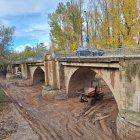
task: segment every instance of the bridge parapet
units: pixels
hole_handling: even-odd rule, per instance
[[[76,51],[70,52],[65,51],[63,52],[54,52],[51,54],[46,54],[46,56],[48,55],[52,57],[50,58],[97,58],[112,57],[117,57],[115,58],[122,57],[140,57],[140,47],[116,47],[112,48],[102,49],[104,52],[104,54],[102,56],[98,55],[92,55],[92,53],[91,53],[88,55],[87,56],[87,52],[82,51],[82,54],[81,55],[77,55]]]
[[[44,55],[40,56],[34,56],[26,58],[19,58],[8,63],[15,64],[21,64],[25,63],[38,62],[43,62],[45,58],[44,59]]]

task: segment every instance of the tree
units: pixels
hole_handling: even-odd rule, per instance
[[[51,41],[57,47],[53,47],[58,49],[56,50],[74,50],[79,46],[81,38],[81,24],[83,20],[81,17],[82,0],[77,1],[71,0],[67,2],[65,6],[63,3],[59,3],[59,4],[57,7],[57,8],[54,13],[50,14],[49,15],[49,22],[51,29],[50,33]]]
[[[37,43],[39,44],[35,44],[37,45],[33,47],[30,46],[26,46],[24,50],[25,51],[19,52],[12,52],[10,56],[12,60],[25,58],[37,56],[43,56],[47,50],[47,47],[43,44],[45,43]]]
[[[140,27],[139,29],[140,21],[140,0],[88,0],[87,10],[86,10],[88,25],[88,33],[90,41],[88,45],[105,48],[111,47],[128,46],[134,46],[140,42]],[[83,0],[67,0],[69,1],[65,4],[61,3],[60,2],[55,12],[49,15],[49,22],[51,29],[50,36],[51,34],[51,44],[53,44],[53,48],[59,50],[74,50],[79,46],[80,42],[80,40],[84,40],[82,36],[85,34],[86,29],[85,27],[86,25],[84,21],[87,20],[83,17],[85,17],[83,13],[85,9],[83,11],[82,7],[84,2],[84,8],[86,5]],[[82,33],[83,35],[80,34]]]
[[[65,7],[63,3],[59,3],[55,12],[51,14],[49,14],[49,23],[51,28],[50,33],[51,41],[55,43],[54,44],[58,45],[60,49],[64,47],[64,43],[63,30],[63,19],[64,19],[63,15]]]
[[[102,47],[107,47],[126,46],[131,46],[136,44],[136,41],[133,39],[139,37],[139,33],[140,29],[139,27],[140,23],[140,15],[139,0],[97,0],[96,2],[92,0],[90,0],[90,6],[87,8],[90,9],[90,14],[89,18],[90,22],[89,27],[91,33],[90,36],[92,42],[90,44],[95,45],[99,44],[101,48]],[[94,37],[91,36],[95,35],[94,36]]]
[[[44,43],[39,43],[36,45],[37,46],[33,48],[33,51],[38,55],[44,55],[44,54],[47,50],[47,45],[46,47]]]
[[[130,44],[134,45],[136,44],[133,37],[134,37],[135,34],[136,36],[137,31],[140,30],[139,28],[140,22],[140,15],[139,10],[137,6],[137,2],[139,1],[135,0],[131,0],[131,1],[129,0],[129,2],[125,0],[122,0],[122,10],[121,8],[123,16],[124,28],[124,45],[126,45]]]
[[[10,47],[12,44],[13,39],[14,27],[6,27],[5,24],[4,26],[2,22],[0,22],[0,59],[2,60],[3,59],[7,59],[8,57],[7,53],[8,54],[10,50],[9,46]]]

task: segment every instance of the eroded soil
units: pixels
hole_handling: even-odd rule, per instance
[[[80,103],[78,98],[73,98],[65,100],[56,100],[52,101],[46,100],[42,98],[41,93],[42,88],[41,85],[38,85],[30,87],[20,87],[15,85],[13,80],[8,82],[2,78],[0,82],[1,83],[14,102],[16,102],[18,111],[24,118],[28,123],[33,131],[37,134],[36,139],[45,140],[119,140],[116,131],[116,119],[118,111],[117,106],[115,100],[111,98],[105,99],[102,101],[97,102],[95,106],[89,106],[86,102]],[[29,139],[33,140],[35,139],[33,134],[31,134]],[[14,133],[10,136],[10,140],[14,140]],[[25,139],[21,137],[20,140],[26,140]],[[18,132],[14,132],[19,136]]]

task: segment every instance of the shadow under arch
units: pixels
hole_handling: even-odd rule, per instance
[[[45,75],[44,71],[41,67],[37,67],[34,72],[33,77],[33,84],[35,84],[44,83],[45,81]]]
[[[114,94],[114,90],[110,83],[104,78],[105,77],[100,76],[100,71],[97,70],[99,69],[95,69],[95,71],[93,68],[85,67],[81,67],[76,70],[70,75],[69,76],[69,80],[67,86],[68,84],[68,92],[67,90],[68,97],[72,97],[77,96],[76,91],[85,87],[92,87],[93,85],[94,80],[95,82],[95,76],[98,75],[103,82],[104,80],[104,82],[109,89],[112,93],[115,98]]]
[[[70,80],[68,82],[68,96],[71,97],[77,96],[76,93],[76,91],[85,87],[91,87],[92,85],[92,81],[94,80],[96,73],[94,71],[87,67],[80,67],[79,69],[75,70],[73,74],[70,76]]]

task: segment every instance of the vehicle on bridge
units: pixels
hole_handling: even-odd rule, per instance
[[[104,96],[104,95],[100,86],[96,86],[95,88],[84,88],[80,90],[77,91],[77,93],[80,93],[80,97],[78,98],[80,98],[80,102],[84,102],[84,101],[88,102],[89,105],[95,105],[96,101],[98,100],[102,100]]]
[[[81,46],[77,49],[76,54],[78,56],[102,56],[104,54],[104,50],[95,48],[88,46]]]

